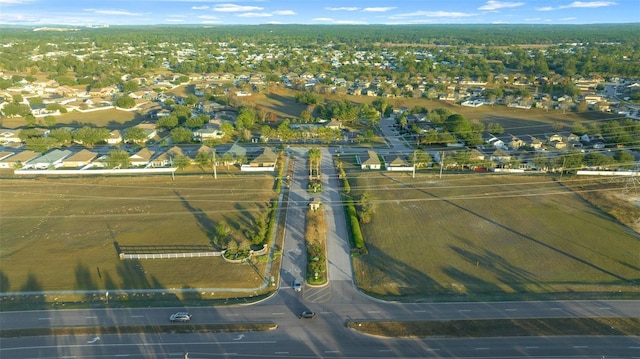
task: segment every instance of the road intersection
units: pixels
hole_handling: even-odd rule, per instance
[[[305,158],[306,149],[288,149],[294,164],[294,172],[289,185],[289,202],[286,208],[286,226],[279,289],[272,297],[254,305],[189,308],[194,323],[250,322],[263,321],[275,322],[279,328],[273,331],[241,333],[93,335],[82,337],[52,336],[0,339],[0,358],[103,358],[120,357],[143,358],[181,358],[189,351],[189,358],[406,358],[440,357],[461,358],[514,358],[519,357],[554,358],[617,358],[640,357],[640,337],[535,337],[458,339],[436,338],[413,338],[391,339],[364,335],[345,327],[345,321],[394,320],[442,320],[465,319],[602,317],[640,317],[640,301],[597,300],[593,301],[492,302],[480,303],[393,303],[376,300],[359,292],[354,285],[347,231],[336,172],[329,149],[322,148],[323,191],[317,196],[323,204],[328,226],[327,243],[329,284],[319,287],[304,286],[302,292],[295,292],[290,286],[294,279],[304,280],[306,259],[304,243],[305,213],[312,196],[306,190],[307,166]],[[185,308],[128,308],[124,309],[104,309],[10,312],[0,313],[0,328],[7,329],[64,326],[113,326],[166,324],[169,313]],[[297,316],[303,310],[314,310],[319,316],[313,320],[300,320]],[[404,144],[393,142],[394,150]]]

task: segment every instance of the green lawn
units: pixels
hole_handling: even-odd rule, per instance
[[[118,249],[146,252],[146,246],[163,246],[163,251],[183,251],[187,248],[206,248],[219,249],[214,240],[215,226],[223,220],[231,229],[230,238],[239,242],[246,241],[244,230],[250,227],[255,217],[264,210],[274,196],[272,175],[222,175],[216,181],[209,175],[177,176],[173,182],[170,176],[146,177],[50,178],[3,180],[0,192],[0,245],[2,252],[0,259],[0,292],[38,291],[170,288],[254,288],[261,285],[266,263],[248,265],[228,264],[218,257],[193,259],[119,260]]]
[[[372,223],[361,226],[369,255],[354,258],[354,269],[359,287],[374,295],[390,298],[402,296],[413,299],[435,300],[440,299],[509,299],[583,297],[593,293],[597,296],[613,296],[619,294],[640,293],[639,235],[616,222],[608,215],[590,205],[575,194],[545,176],[465,175],[446,175],[440,180],[437,175],[418,175],[414,180],[407,174],[371,173],[350,174],[353,197],[365,191],[369,192],[377,204]]]

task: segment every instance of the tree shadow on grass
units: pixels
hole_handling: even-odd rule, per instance
[[[5,293],[5,292],[9,292],[10,285],[10,281],[8,276],[3,273],[5,272],[0,271],[0,292]]]
[[[178,192],[174,190],[175,195],[180,199],[184,207],[193,215],[202,231],[206,234],[207,238],[212,242],[215,238],[216,234],[215,231],[215,227],[216,223],[202,210],[191,206],[189,202],[182,196]]]
[[[42,294],[43,290],[42,286],[35,275],[32,273],[28,273],[27,280],[24,285],[20,288],[19,292],[30,292],[29,294],[25,294],[19,301],[29,310],[40,309],[47,309],[47,304],[44,295]]]
[[[531,291],[531,286],[535,286],[542,290],[548,290],[548,287],[539,282],[535,275],[511,263],[503,257],[496,254],[485,249],[474,246],[473,250],[469,250],[456,246],[449,246],[455,253],[468,263],[475,266],[478,272],[489,272],[494,273],[497,283],[491,283],[487,281],[480,280],[478,276],[472,276],[464,272],[458,268],[447,268],[445,271],[452,279],[460,282],[467,288],[471,288],[473,293],[489,294],[492,293],[506,293],[505,287],[510,287],[514,292],[523,293]],[[499,284],[503,284],[502,288]]]
[[[400,299],[405,300],[409,297],[427,296],[440,295],[446,292],[446,288],[425,273],[414,268],[413,267],[390,256],[376,246],[368,245],[367,247],[369,254],[358,258],[365,266],[360,273],[355,273],[358,278],[358,286],[362,289],[377,296],[381,296],[387,299]],[[389,290],[385,290],[375,289],[382,283],[389,283]],[[428,256],[425,252],[425,260],[428,260]]]
[[[88,268],[88,267],[80,262],[77,263],[75,270],[76,288],[79,290],[98,290],[98,286],[92,277],[91,271]],[[94,295],[87,292],[84,297],[87,302],[93,300]]]
[[[448,199],[439,196],[424,189],[418,188],[412,185],[407,185],[408,187],[421,192],[457,208],[462,211],[466,212],[481,219],[494,226],[502,229],[520,238],[525,239],[531,242],[576,261],[586,266],[606,274],[618,280],[622,283],[634,283],[633,279],[623,277],[604,268],[590,262],[573,254],[537,239],[524,233],[520,232],[513,228],[505,225],[493,219],[469,209]]]

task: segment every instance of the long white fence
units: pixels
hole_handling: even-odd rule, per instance
[[[146,253],[134,254],[120,253],[119,256],[121,260],[128,259],[162,259],[185,258],[210,257],[214,257],[221,256],[223,252],[215,252],[196,252],[174,253]]]
[[[634,171],[597,171],[579,170],[578,172],[577,170],[577,175],[586,175],[607,176],[638,176],[640,172]]]
[[[93,175],[98,174],[105,175],[129,174],[162,173],[174,173],[178,168],[145,168],[143,169],[97,169],[75,170],[14,170],[14,174],[19,175],[43,175],[47,174],[52,175]]]

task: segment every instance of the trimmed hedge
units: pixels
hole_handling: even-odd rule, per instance
[[[349,220],[354,246],[362,251],[364,248],[364,241],[361,230],[355,206],[352,199],[348,198],[346,201],[347,216]]]

